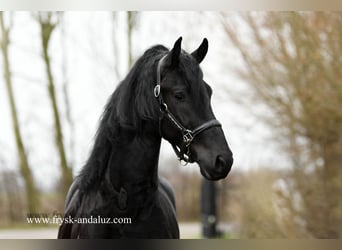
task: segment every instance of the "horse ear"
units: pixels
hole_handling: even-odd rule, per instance
[[[175,67],[179,62],[179,58],[181,51],[181,47],[182,37],[179,37],[175,43],[173,47],[169,53],[166,59],[166,61],[168,61],[170,66],[173,67]]]
[[[191,55],[195,58],[198,63],[201,63],[205,56],[206,56],[208,49],[208,40],[205,38],[204,38],[201,44],[198,49],[191,53]]]

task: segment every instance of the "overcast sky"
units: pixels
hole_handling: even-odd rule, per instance
[[[135,58],[139,57],[146,49],[156,44],[162,44],[170,48],[179,36],[183,36],[183,48],[189,52],[197,48],[205,36],[209,41],[209,51],[206,58],[201,64],[205,80],[213,87],[212,105],[217,118],[221,122],[229,144],[234,154],[234,162],[233,169],[251,169],[263,166],[274,167],[284,167],[285,157],[280,150],[276,141],[271,139],[274,132],[253,116],[251,110],[247,110],[231,100],[237,90],[245,89],[247,85],[236,77],[230,67],[235,64],[240,65],[238,55],[229,44],[214,13],[180,12],[143,12],[137,20],[138,24],[133,36],[133,53]],[[59,28],[53,33],[50,50],[54,77],[56,81],[58,100],[61,105],[65,138],[70,138],[70,133],[65,120],[65,110],[61,93],[63,80],[68,79],[71,103],[72,115],[75,126],[75,147],[72,153],[69,148],[69,141],[64,142],[68,149],[67,155],[75,160],[74,175],[78,172],[87,158],[101,113],[108,97],[112,93],[119,81],[114,71],[114,66],[119,63],[120,79],[127,74],[127,45],[125,12],[118,12],[118,21],[113,25],[112,12],[66,12],[64,18],[63,29]],[[53,139],[53,117],[47,93],[47,86],[39,39],[39,28],[29,12],[14,12],[14,26],[11,37],[10,59],[15,96],[17,102],[19,118],[30,163],[33,168],[35,177],[43,186],[50,187],[59,176],[58,159]],[[1,169],[18,169],[18,164],[6,89],[3,76],[1,59],[0,98],[0,151]],[[177,159],[168,143],[163,143],[161,155],[161,166],[166,159]],[[114,59],[113,38],[118,44],[118,55]],[[199,171],[195,165],[191,165],[193,169]]]

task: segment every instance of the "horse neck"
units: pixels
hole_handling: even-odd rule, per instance
[[[113,147],[111,153],[108,164],[108,168],[110,180],[115,189],[119,189],[123,187],[130,189],[131,185],[139,184],[144,185],[148,183],[157,185],[158,180],[158,164],[161,141],[161,137],[154,132],[159,130],[150,127],[153,125],[146,125],[144,129],[138,133],[136,132],[121,130],[120,133],[120,137],[125,138],[131,138],[123,143],[120,143]]]

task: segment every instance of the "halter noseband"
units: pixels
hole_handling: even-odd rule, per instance
[[[181,122],[170,112],[167,105],[164,101],[161,94],[161,68],[166,55],[165,55],[158,61],[157,72],[157,81],[156,85],[153,90],[155,98],[157,98],[159,102],[161,114],[159,118],[159,126],[160,134],[162,135],[161,127],[162,119],[166,116],[178,130],[182,133],[183,145],[179,146],[171,142],[171,144],[179,160],[183,160],[187,163],[194,162],[191,157],[190,150],[190,146],[195,137],[209,128],[221,126],[221,124],[218,120],[214,119],[208,121],[199,126],[192,130],[189,129],[183,126]]]

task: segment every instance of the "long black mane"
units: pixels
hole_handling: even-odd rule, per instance
[[[122,130],[131,131],[133,137],[138,135],[144,125],[144,121],[158,122],[158,108],[157,103],[153,95],[153,88],[156,81],[156,66],[161,57],[167,53],[168,49],[161,45],[156,45],[145,52],[136,62],[126,77],[119,85],[109,99],[106,105],[100,121],[91,153],[79,176],[80,178],[80,190],[84,191],[91,187],[97,186],[102,178],[107,166],[111,151],[124,142],[123,139],[128,140],[120,137]]]

